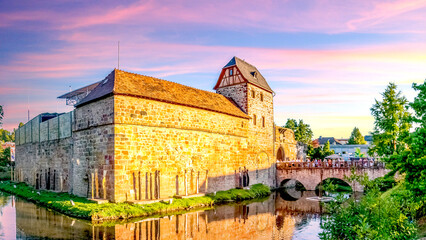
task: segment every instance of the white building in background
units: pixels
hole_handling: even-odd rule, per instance
[[[367,144],[363,144],[365,145],[330,145],[330,149],[335,151],[335,154],[341,155],[345,160],[349,160],[350,157],[354,157],[356,150],[358,147],[360,149],[361,153],[365,154],[366,157],[369,157],[368,152],[369,145]]]

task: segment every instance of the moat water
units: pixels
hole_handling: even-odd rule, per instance
[[[270,197],[259,202],[252,202],[248,204],[242,204],[222,205],[210,210],[195,211],[182,214],[158,218],[140,219],[135,219],[129,222],[96,224],[90,222],[72,218],[46,209],[6,193],[0,192],[0,239],[132,239],[136,240],[181,239],[319,239],[317,234],[321,232],[320,223],[323,210],[319,202],[308,200],[316,196],[313,191],[301,192],[289,190],[289,192],[274,193]]]

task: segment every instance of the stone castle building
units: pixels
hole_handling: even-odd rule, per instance
[[[231,189],[239,186],[238,176],[246,167],[251,184],[262,183],[272,186],[276,186],[276,160],[295,160],[297,155],[296,144],[292,130],[274,126],[273,91],[257,68],[235,56],[223,67],[214,89],[216,93],[201,90],[168,81],[115,69],[104,80],[61,96],[76,107],[72,112],[60,114],[40,114],[17,130],[15,179],[32,185],[38,188],[69,192],[80,196],[102,198],[115,202],[151,199]]]

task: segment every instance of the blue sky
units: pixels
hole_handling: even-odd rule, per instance
[[[11,130],[26,120],[28,106],[32,117],[42,112],[59,112],[72,110],[56,97],[68,91],[102,79],[117,65],[117,42],[120,41],[120,69],[162,78],[198,88],[211,91],[222,68],[232,56],[237,56],[257,66],[275,92],[275,120],[278,125],[284,125],[287,118],[302,119],[311,126],[316,136],[348,137],[355,125],[365,134],[372,130],[373,122],[369,109],[389,82],[395,82],[408,98],[412,99],[415,93],[411,89],[412,82],[423,82],[426,77],[426,0],[350,1],[214,1],[62,1],[0,1],[0,102],[5,108],[4,128]]]

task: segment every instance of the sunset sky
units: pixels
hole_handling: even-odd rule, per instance
[[[287,118],[302,119],[312,127],[315,136],[349,137],[351,131],[356,125],[364,135],[373,129],[373,121],[369,109],[389,82],[395,82],[409,100],[413,100],[415,92],[410,89],[413,82],[423,82],[426,77],[426,0],[406,0],[378,1],[374,0],[296,1],[250,1],[246,0],[184,1],[177,0],[165,1],[80,1],[70,0],[20,1],[0,1],[0,104],[4,106],[5,118],[2,127],[11,130],[21,122],[26,122],[28,106],[31,118],[43,112],[61,112],[73,110],[56,97],[69,91],[102,79],[117,66],[117,42],[120,41],[120,69],[161,78],[202,89],[212,91],[221,69],[233,56],[237,56],[256,66],[267,80],[275,93],[275,120],[278,125],[284,125]]]

